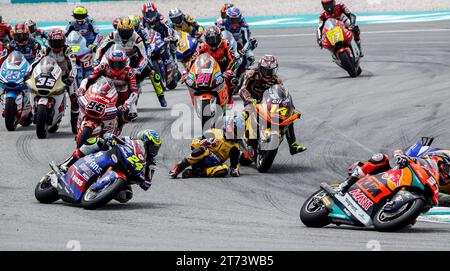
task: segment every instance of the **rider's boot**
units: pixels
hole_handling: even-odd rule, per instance
[[[307,148],[303,146],[297,145],[299,144],[295,142],[291,144],[289,144],[289,150],[291,155],[296,155],[294,154],[300,153],[306,150],[307,150]]]
[[[288,142],[289,146],[289,150],[291,155],[296,155],[294,154],[300,153],[306,150],[307,148],[303,146],[301,146],[296,142],[296,138],[295,134],[294,125],[292,122],[288,127],[287,133],[286,134],[286,138]]]
[[[188,163],[187,159],[183,159],[183,160],[176,164],[169,172],[169,176],[172,178],[177,178],[177,176],[187,168],[190,166],[189,161]]]
[[[361,41],[360,40],[355,42],[357,43],[360,53],[360,57],[364,57],[364,55],[361,44]]]
[[[154,89],[160,103],[161,107],[167,107],[167,102],[165,99],[164,94],[164,90],[162,84],[160,75],[156,73],[153,73],[150,75],[150,79],[152,83]]]

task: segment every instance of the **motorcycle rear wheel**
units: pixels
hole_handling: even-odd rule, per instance
[[[96,209],[102,207],[112,200],[116,198],[119,193],[124,189],[125,183],[120,179],[116,179],[98,191],[94,191],[89,187],[83,196],[81,202],[82,206],[86,209],[92,209],[90,210]]]
[[[401,211],[399,215],[394,215],[393,218],[385,217],[382,215],[385,213],[383,207],[378,210],[375,214],[373,221],[374,226],[378,231],[387,232],[393,232],[401,229],[409,225],[419,216],[422,211],[425,204],[424,200],[421,198],[419,198],[407,203],[405,208],[402,207],[400,210]]]
[[[36,185],[35,190],[35,197],[40,203],[49,204],[54,202],[60,199],[60,197],[57,190],[50,184],[50,180],[48,176],[47,175],[43,177],[43,179]]]
[[[5,125],[8,131],[15,131],[15,130],[17,126],[16,116],[17,110],[17,106],[14,98],[7,98],[5,102],[4,117],[5,115]]]
[[[318,190],[307,199],[302,206],[300,212],[300,218],[303,224],[308,227],[319,228],[326,226],[331,223],[330,219],[328,216],[328,211],[324,205],[320,206],[312,206],[314,198],[321,193],[326,193],[322,190]]]

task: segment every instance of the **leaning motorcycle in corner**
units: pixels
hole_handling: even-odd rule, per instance
[[[360,50],[354,39],[354,35],[352,31],[348,29],[343,21],[332,19],[326,19],[322,32],[322,47],[328,49],[332,56],[334,62],[339,66],[348,72],[351,77],[356,77],[360,75],[362,71],[360,64]]]

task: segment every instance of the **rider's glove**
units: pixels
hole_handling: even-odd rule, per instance
[[[239,169],[237,168],[231,168],[230,166],[229,170],[229,174],[233,177],[239,177],[240,175]]]
[[[77,95],[78,93],[78,96],[82,96],[86,93],[86,89],[81,87],[78,89]]]
[[[249,104],[256,105],[257,104],[257,100],[255,99],[249,99],[245,101],[245,105],[251,105]]]
[[[396,163],[399,167],[399,168],[403,168],[407,166],[408,165],[409,157],[403,154],[399,154],[394,156]]]
[[[104,143],[112,147],[113,146],[117,145],[117,143],[115,139],[114,140],[114,135],[111,133],[105,133],[103,136],[103,140],[106,142]]]
[[[351,27],[351,31],[357,36],[360,34],[360,30],[358,25],[355,25]]]
[[[95,44],[90,44],[88,47],[91,52],[95,52],[97,48],[97,45]]]

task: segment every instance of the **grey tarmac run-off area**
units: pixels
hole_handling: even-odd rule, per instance
[[[0,126],[0,250],[65,250],[68,240],[79,240],[82,250],[332,250],[367,250],[368,241],[377,240],[383,250],[450,250],[450,228],[445,224],[417,223],[414,227],[398,233],[379,233],[372,230],[333,226],[321,229],[310,229],[303,226],[298,216],[300,206],[322,181],[334,182],[343,180],[348,165],[356,160],[368,159],[372,152],[382,151],[391,153],[394,148],[405,148],[424,135],[437,137],[435,146],[450,147],[450,76],[450,23],[361,26],[365,57],[362,62],[363,72],[361,77],[352,79],[332,62],[328,52],[320,50],[315,44],[314,28],[258,30],[253,31],[259,40],[256,56],[268,53],[278,56],[281,67],[279,71],[303,116],[296,126],[299,142],[309,148],[307,152],[294,156],[289,155],[286,143],[283,143],[270,173],[260,174],[253,168],[242,168],[242,178],[170,180],[167,173],[174,163],[188,153],[190,140],[172,140],[171,123],[177,118],[170,115],[171,110],[160,108],[153,92],[149,93],[149,85],[145,86],[139,103],[140,113],[138,121],[126,127],[124,134],[133,134],[144,128],[157,129],[163,136],[163,146],[160,153],[158,171],[151,189],[146,193],[135,187],[135,197],[126,206],[113,202],[101,210],[89,211],[59,202],[51,205],[39,204],[34,197],[34,188],[40,177],[47,172],[49,160],[60,161],[74,150],[75,145],[66,117],[59,132],[44,140],[37,140],[34,126],[26,128],[21,127],[15,132],[7,132],[2,122]],[[170,106],[190,103],[186,88],[182,86],[166,94]]]

